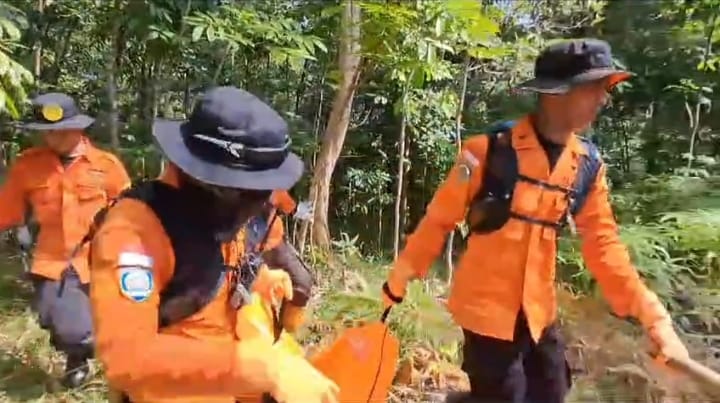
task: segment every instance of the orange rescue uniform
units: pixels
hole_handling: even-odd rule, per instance
[[[555,283],[557,248],[555,229],[511,218],[502,228],[489,234],[473,234],[469,236],[467,248],[456,269],[449,296],[448,307],[458,325],[475,333],[505,340],[512,340],[516,319],[521,308],[525,311],[532,337],[536,342],[545,328],[556,320],[557,308]],[[621,316],[629,315],[637,318],[648,328],[668,314],[655,295],[648,290],[633,267],[627,250],[620,240],[609,200],[605,169],[603,165],[584,205],[575,219],[582,243],[582,252],[588,267],[597,280],[612,309]],[[410,236],[396,263],[396,268],[413,272],[422,277],[439,254],[447,236],[464,217],[473,198],[482,186],[484,165],[488,144],[488,136],[476,136],[465,141],[460,159],[435,194],[415,232]],[[528,118],[519,121],[512,131],[512,144],[517,154],[519,174],[565,188],[572,188],[580,158],[586,151],[576,136],[571,137],[552,172],[545,153]],[[511,210],[520,214],[552,222],[558,222],[568,206],[563,193],[550,191],[523,181],[517,181]],[[467,178],[465,166],[471,166],[471,175]]]
[[[20,154],[10,169],[6,182],[0,190],[0,230],[23,224],[29,208],[40,227],[31,273],[57,281],[68,264],[68,260],[73,250],[87,232],[97,211],[107,205],[109,201],[130,185],[130,180],[121,162],[112,154],[94,147],[87,138],[83,138],[78,150],[81,154],[65,168],[58,156],[46,147],[33,147]],[[89,282],[87,244],[71,261],[83,284]]]
[[[234,403],[235,397],[250,393],[237,365],[253,365],[249,363],[238,364],[235,351],[240,335],[236,327],[238,311],[230,306],[230,277],[225,281],[213,300],[195,314],[179,322],[158,330],[158,309],[161,292],[173,276],[175,259],[170,240],[157,217],[147,205],[135,199],[121,199],[108,213],[92,244],[91,265],[92,269],[91,298],[94,319],[97,355],[104,365],[109,383],[115,388],[126,392],[133,403],[195,402],[200,403]],[[153,293],[146,302],[138,303],[122,296],[118,281],[118,256],[127,251],[145,254],[151,258],[154,283]],[[237,240],[222,246],[226,265],[235,266],[243,250],[242,234]],[[177,187],[177,168],[169,166],[159,180]]]

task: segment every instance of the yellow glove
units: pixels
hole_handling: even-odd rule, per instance
[[[339,387],[332,381],[326,377],[316,369],[302,356],[295,356],[283,351],[281,357],[277,357],[276,380],[270,393],[275,400],[279,403],[338,403]],[[279,352],[283,350],[276,349]]]
[[[238,392],[234,395],[241,399],[268,393],[279,403],[337,403],[338,387],[331,381],[314,368],[310,363],[301,356],[295,356],[282,349],[273,347],[269,340],[261,338],[254,338],[236,343],[236,364],[234,370],[234,377],[237,381]]]
[[[407,291],[408,283],[417,276],[410,266],[399,260],[397,260],[389,272],[387,279],[382,288],[382,295],[384,308],[386,309],[397,303],[401,303]]]
[[[659,321],[647,329],[647,333],[652,342],[657,353],[656,359],[660,362],[664,364],[673,359],[681,360],[689,358],[689,352],[675,331],[670,320]]]
[[[278,307],[280,303],[284,299],[291,300],[293,297],[293,290],[291,278],[286,271],[278,269],[269,269],[266,265],[262,265],[259,270],[251,287],[251,291],[259,294],[265,300],[270,302],[274,307]]]

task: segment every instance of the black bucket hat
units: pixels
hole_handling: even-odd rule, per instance
[[[38,96],[31,100],[32,110],[32,116],[30,121],[20,122],[17,126],[23,129],[49,131],[57,130],[80,129],[84,130],[94,122],[94,118],[81,113],[72,97],[66,94],[60,93],[47,93]]]
[[[153,135],[166,158],[184,172],[199,181],[212,185],[238,189],[259,190],[285,190],[290,188],[301,178],[304,168],[301,159],[290,151],[291,141],[289,137],[287,123],[276,111],[252,94],[238,88],[225,86],[210,88],[199,100],[187,121],[156,119],[153,126]]]
[[[535,63],[534,78],[519,85],[518,88],[545,94],[563,94],[568,92],[573,86],[603,79],[611,79],[610,86],[626,80],[631,77],[632,73],[614,68],[611,48],[607,42],[596,39],[575,39],[554,44],[545,48],[537,58]]]

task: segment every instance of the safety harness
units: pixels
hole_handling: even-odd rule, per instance
[[[594,183],[602,164],[601,156],[597,147],[587,139],[580,138],[587,155],[582,155],[572,189],[551,184],[519,173],[517,155],[511,141],[511,133],[516,121],[504,121],[487,131],[488,143],[482,188],[476,193],[471,202],[466,219],[471,233],[482,234],[489,234],[502,228],[510,218],[559,230],[569,224],[571,231],[575,232],[574,218],[581,210]],[[550,191],[563,193],[567,200],[567,207],[560,219],[556,222],[551,222],[515,212],[511,209],[515,186],[519,180]],[[382,286],[383,293],[394,303],[401,303],[403,298],[393,294],[386,281]]]
[[[580,212],[594,183],[602,163],[600,152],[594,144],[586,139],[580,138],[582,145],[587,153],[581,157],[572,189],[551,184],[519,173],[517,155],[511,141],[511,131],[515,124],[515,121],[507,121],[497,125],[487,132],[489,142],[482,186],[473,199],[468,214],[468,222],[473,233],[487,234],[502,228],[510,218],[559,230],[568,225],[573,232],[575,231],[574,217]],[[518,181],[537,186],[549,191],[562,193],[567,201],[567,209],[556,223],[517,213],[511,209],[515,186]]]

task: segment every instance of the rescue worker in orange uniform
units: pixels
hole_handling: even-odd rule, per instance
[[[267,393],[279,403],[328,403],[336,401],[337,387],[301,357],[273,347],[272,341],[253,337],[244,339],[237,327],[239,309],[243,303],[237,266],[226,246],[234,240],[249,218],[258,215],[274,189],[290,189],[303,173],[302,161],[291,152],[287,125],[280,115],[252,94],[233,87],[214,87],[203,95],[186,122],[161,120],[154,123],[153,136],[169,163],[161,178],[135,186],[108,209],[91,243],[91,300],[94,316],[97,357],[103,362],[110,387],[124,393],[125,402],[142,403],[192,402],[203,403],[233,403],[238,396]]]
[[[87,248],[80,251],[71,260],[72,250],[87,230],[95,213],[130,185],[130,180],[121,162],[113,155],[94,147],[83,132],[94,119],[81,113],[71,97],[58,93],[47,93],[32,100],[32,121],[19,124],[21,128],[42,132],[45,145],[28,149],[21,153],[12,166],[5,183],[0,190],[0,230],[22,225],[26,217],[32,216],[39,226],[39,232],[30,272],[35,291],[32,304],[39,317],[39,324],[50,332],[53,346],[67,355],[64,384],[69,387],[76,387],[85,380],[88,374],[87,360],[92,356],[92,326],[87,290],[89,278],[87,263]]]
[[[566,222],[580,234],[584,259],[612,308],[618,315],[637,318],[661,353],[660,358],[687,356],[688,352],[674,330],[670,316],[655,294],[645,286],[631,263],[626,247],[621,243],[609,200],[606,176],[597,148],[577,136],[592,124],[614,86],[630,77],[629,73],[614,68],[610,48],[606,42],[594,39],[562,41],[543,50],[535,62],[535,78],[520,86],[539,95],[535,112],[492,134],[474,136],[465,141],[459,158],[427,207],[426,213],[391,269],[382,290],[386,306],[401,302],[409,280],[423,277],[443,246],[446,235],[467,216],[471,228],[467,248],[454,275],[447,306],[464,333],[463,369],[469,376],[471,391],[457,400],[468,402],[563,402],[571,384],[570,373],[564,357],[564,345],[558,330],[555,279],[558,231]]]
[[[288,273],[293,287],[293,298],[283,303],[281,311],[281,317],[283,328],[292,333],[296,332],[305,320],[305,309],[311,294],[313,283],[313,277],[296,250],[286,239],[284,229],[283,216],[291,216],[299,220],[309,220],[312,216],[312,208],[308,202],[297,203],[286,190],[275,190],[272,194],[270,200],[265,205],[262,213],[252,218],[246,225],[242,234],[245,253],[244,260],[248,266],[258,267],[263,263],[274,269],[282,269]],[[252,272],[258,270],[250,268],[247,272]]]

